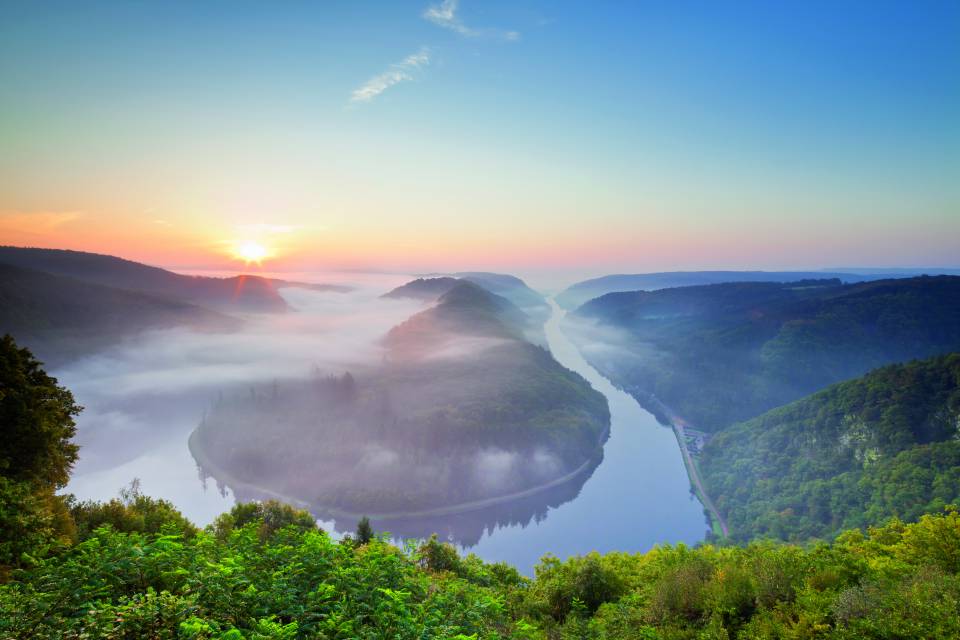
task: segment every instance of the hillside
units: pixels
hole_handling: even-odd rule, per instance
[[[847,272],[813,271],[809,272],[793,271],[779,272],[757,271],[681,271],[638,274],[618,274],[599,277],[575,283],[557,295],[556,300],[564,309],[573,310],[592,299],[611,293],[637,291],[649,291],[662,289],[728,283],[751,282],[791,282],[802,280],[837,279],[847,283],[902,276],[887,276],[877,273],[869,275]]]
[[[704,448],[700,466],[707,489],[738,539],[768,536],[791,540],[832,537],[842,530],[882,522],[893,515],[912,522],[924,513],[941,511],[945,505],[960,502],[960,354],[955,354],[881,368],[857,379],[841,383],[786,406],[721,431]]]
[[[215,477],[302,500],[319,513],[367,514],[385,517],[429,510],[475,507],[542,487],[588,468],[601,454],[610,419],[605,399],[578,375],[560,366],[547,351],[524,340],[523,331],[529,319],[510,302],[471,282],[459,281],[433,305],[393,328],[384,339],[381,365],[337,376],[316,376],[227,399],[213,408],[190,441],[196,458]]]
[[[520,340],[529,323],[529,318],[507,299],[494,294],[471,282],[454,280],[453,285],[437,298],[436,305],[419,313],[392,329],[385,338],[385,343],[394,354],[425,351],[429,352],[442,348],[445,343],[468,336]]]
[[[464,283],[472,284],[492,294],[500,301],[498,304],[508,303],[515,318],[510,322],[517,328],[522,330],[526,339],[535,344],[547,345],[541,328],[550,315],[550,309],[543,297],[531,289],[521,280],[513,276],[481,272],[464,272],[449,276],[419,278],[398,287],[383,295],[386,298],[410,298],[428,302],[435,302],[456,287]]]
[[[410,298],[432,303],[459,283],[458,278],[448,277],[434,277],[432,278],[419,278],[404,284],[382,295],[383,298]]]
[[[334,291],[343,291],[347,288],[330,285],[312,285],[247,275],[223,278],[184,275],[112,256],[67,250],[28,248],[2,246],[0,250],[0,263],[72,278],[99,285],[142,292],[161,297],[180,300],[219,310],[233,311],[280,312],[288,310],[288,305],[276,290],[284,286],[295,286]]]
[[[648,406],[653,406],[651,394],[696,427],[711,431],[750,418],[825,387],[886,364],[960,350],[960,277],[941,276],[877,281],[845,285],[834,280],[804,281],[793,283],[737,283],[637,292],[607,294],[586,304],[570,316],[566,326],[592,363]]]
[[[877,280],[915,277],[925,275],[960,275],[960,270],[939,268],[917,269],[891,269],[861,268],[857,269],[828,269],[820,271],[784,271],[780,272],[762,271],[691,271],[609,275],[578,282],[556,296],[557,301],[564,309],[572,310],[592,299],[614,292],[647,291],[670,288],[741,282],[791,282],[802,280],[836,279],[846,283],[853,283]]]
[[[225,315],[183,302],[95,284],[16,267],[0,263],[0,334],[10,333],[22,344],[28,346],[45,362],[55,365],[88,352],[108,346],[143,330],[185,325],[199,329],[229,329],[238,326],[238,321]]]
[[[486,272],[457,272],[454,276],[476,283],[488,290],[509,300],[537,321],[542,323],[550,314],[550,309],[543,296],[531,288],[521,279],[511,275]]]

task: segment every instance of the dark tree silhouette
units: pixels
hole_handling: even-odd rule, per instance
[[[0,567],[21,564],[24,554],[35,556],[42,555],[56,539],[65,540],[73,536],[73,526],[63,498],[55,495],[56,490],[66,485],[71,469],[77,458],[78,447],[70,441],[76,432],[74,418],[83,409],[76,404],[70,391],[58,385],[56,379],[48,376],[28,349],[18,347],[10,335],[5,335],[0,341]]]
[[[356,531],[356,540],[359,545],[367,544],[373,539],[374,533],[368,517],[364,516],[358,523]]]

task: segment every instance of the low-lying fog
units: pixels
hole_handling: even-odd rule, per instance
[[[221,496],[215,486],[198,493],[197,467],[187,448],[187,438],[216,397],[248,386],[307,376],[317,368],[337,374],[375,364],[380,356],[379,340],[390,328],[423,308],[418,301],[379,298],[380,294],[410,279],[403,276],[382,276],[371,282],[369,276],[352,284],[356,287],[351,293],[321,292],[291,288],[283,289],[282,295],[297,311],[285,314],[245,314],[244,329],[231,333],[201,333],[183,329],[149,332],[94,356],[77,361],[54,372],[62,384],[71,389],[85,409],[78,419],[78,441],[82,451],[68,490],[81,499],[103,499],[115,496],[119,488],[139,476],[145,493],[172,500],[188,517],[202,525],[232,505],[232,498]]]

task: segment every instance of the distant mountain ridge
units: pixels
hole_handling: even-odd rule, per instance
[[[348,288],[331,285],[310,285],[248,275],[223,278],[184,275],[113,256],[68,250],[1,246],[0,251],[0,263],[72,278],[96,284],[135,291],[189,302],[222,311],[284,312],[290,308],[276,290],[284,286],[294,286],[333,291],[344,291]]]
[[[714,431],[885,364],[960,350],[960,276],[938,276],[867,282],[843,285],[831,280],[790,283],[735,283],[609,294],[590,301],[568,317],[567,325],[591,362],[643,402],[654,396],[699,428]],[[617,348],[590,349],[597,339]],[[599,334],[615,329],[617,338]]]
[[[428,302],[438,301],[445,295],[463,283],[473,284],[507,302],[523,316],[523,325],[526,338],[535,344],[546,345],[546,340],[541,329],[550,314],[550,308],[543,296],[530,288],[520,279],[510,275],[481,272],[463,272],[451,275],[432,277],[421,277],[400,286],[382,296],[388,298],[410,298]]]
[[[929,271],[904,269],[867,269],[862,272],[838,269],[818,271],[686,271],[637,274],[614,274],[586,280],[572,285],[556,296],[557,303],[570,311],[592,299],[609,293],[739,282],[791,282],[802,280],[837,279],[845,283],[853,283],[871,280],[912,277],[926,273],[930,275],[960,275],[960,271],[934,269]]]
[[[428,302],[435,301],[458,284],[459,280],[453,277],[431,277],[429,278],[418,278],[395,288],[381,296],[385,298],[410,298]]]
[[[0,263],[0,334],[10,333],[21,343],[31,348],[45,362],[56,365],[77,356],[112,344],[139,331],[177,326],[188,326],[201,329],[229,330],[241,324],[236,319],[189,303],[91,283]]]
[[[487,272],[457,272],[446,274],[428,274],[397,288],[385,295],[389,297],[411,297],[429,300],[435,299],[450,289],[458,280],[466,280],[479,285],[489,291],[508,299],[518,307],[539,320],[545,320],[550,314],[549,306],[542,295],[528,286],[522,279],[512,275]]]
[[[413,283],[430,283],[436,280],[452,280],[453,286],[439,297],[436,305],[418,313],[389,331],[384,343],[392,349],[408,352],[428,351],[444,341],[446,335],[467,336],[513,340],[524,340],[524,331],[528,328],[529,318],[511,302],[470,281],[449,279],[428,280],[418,280]]]

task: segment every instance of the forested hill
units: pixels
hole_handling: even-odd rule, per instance
[[[801,280],[834,279],[848,283],[880,279],[885,277],[879,274],[864,275],[856,273],[816,271],[806,272],[795,271],[779,272],[753,271],[684,271],[680,272],[663,272],[639,274],[622,274],[608,275],[579,282],[569,287],[556,296],[556,300],[562,307],[572,310],[592,299],[614,292],[648,291],[671,288],[742,282],[793,282]]]
[[[437,343],[438,330],[504,337],[509,336],[526,339],[534,344],[545,345],[542,327],[546,317],[539,305],[528,305],[522,309],[509,297],[494,293],[486,286],[465,278],[439,277],[435,278],[419,278],[394,289],[383,296],[390,298],[413,298],[425,301],[436,301],[436,306],[413,317],[390,332],[387,340],[397,343],[413,332],[427,332],[427,343]],[[521,300],[531,302],[527,296],[521,296]]]
[[[1,246],[0,251],[0,263],[71,278],[94,284],[135,291],[196,304],[213,309],[231,311],[279,312],[288,310],[288,306],[276,289],[285,286],[295,286],[334,291],[345,291],[345,287],[329,285],[310,285],[247,275],[225,278],[190,276],[180,274],[113,256],[66,250]]]
[[[550,314],[550,308],[541,294],[531,288],[521,279],[511,275],[486,272],[460,272],[452,275],[476,283],[495,294],[505,297],[512,302],[535,320],[542,323]]]
[[[417,278],[386,293],[381,297],[388,298],[411,298],[427,302],[433,302],[458,284],[459,279],[451,277],[434,277],[432,278]]]
[[[705,447],[700,465],[707,491],[726,520],[735,538],[744,540],[764,535],[793,540],[832,536],[844,529],[865,526],[896,516],[911,522],[924,513],[941,511],[945,505],[960,502],[960,353],[885,367],[857,379],[835,385],[816,394],[719,432]]]
[[[391,349],[407,350],[436,348],[445,342],[445,336],[471,336],[511,339],[521,339],[530,322],[529,318],[507,299],[496,295],[471,282],[455,280],[453,286],[439,297],[436,305],[413,316],[390,331],[385,340]]]
[[[392,329],[382,343],[384,350],[378,363],[338,377],[317,375],[226,398],[213,407],[191,438],[191,448],[204,470],[234,487],[246,486],[294,497],[313,505],[321,513],[388,518],[426,511],[468,509],[552,486],[556,482],[578,482],[600,460],[610,421],[605,398],[577,374],[562,367],[548,352],[523,338],[528,319],[514,304],[469,281],[458,281],[433,305]]]
[[[586,304],[569,317],[568,327],[592,363],[644,402],[652,394],[697,427],[713,430],[750,418],[832,384],[857,376],[881,365],[960,350],[960,276],[939,276],[877,281],[844,285],[835,280],[816,280],[791,283],[736,283],[605,295]],[[597,349],[590,346],[598,340],[616,348]]]
[[[0,263],[0,334],[9,333],[15,336],[21,344],[28,346],[46,362],[55,365],[87,352],[113,344],[123,338],[143,330],[185,325],[195,328],[223,330],[237,327],[240,323],[236,319],[184,302],[166,299],[137,292],[98,285],[74,279],[15,267]]]
[[[529,316],[533,322],[542,325],[550,315],[550,308],[543,296],[531,288],[521,279],[511,275],[486,272],[460,272],[449,275],[443,275],[419,278],[403,285],[387,293],[383,297],[400,298],[413,298],[432,302],[461,282],[472,282],[492,293],[507,299]]]

